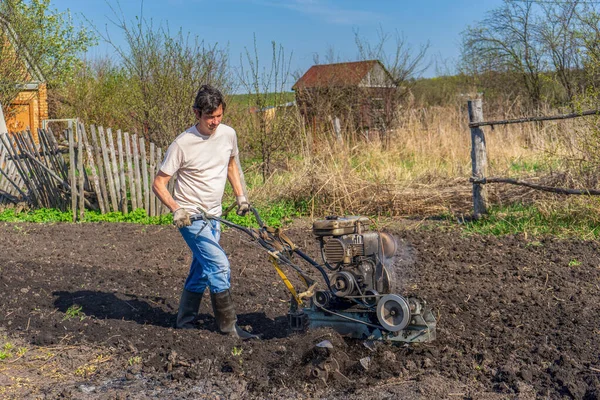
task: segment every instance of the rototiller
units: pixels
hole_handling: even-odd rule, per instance
[[[397,244],[392,235],[369,230],[369,218],[358,216],[330,216],[314,222],[312,230],[320,244],[323,264],[319,264],[306,254],[281,230],[265,226],[256,209],[250,208],[259,225],[259,229],[248,228],[221,218],[216,218],[227,226],[244,232],[266,249],[277,272],[292,295],[288,315],[291,330],[301,332],[313,328],[330,327],[342,335],[364,339],[380,339],[399,342],[427,342],[436,338],[436,321],[430,308],[424,300],[416,297],[407,297],[394,293],[396,278],[394,267]],[[322,278],[322,285],[312,279],[292,261],[296,255],[319,272]],[[281,268],[283,264],[296,272],[306,287],[302,292],[296,290]]]

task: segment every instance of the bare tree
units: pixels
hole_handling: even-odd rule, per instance
[[[240,59],[239,80],[246,93],[250,94],[249,99],[248,109],[252,115],[247,121],[248,125],[243,133],[252,151],[260,157],[260,165],[263,181],[266,181],[272,172],[274,160],[278,152],[288,147],[292,134],[296,129],[295,118],[292,114],[296,112],[295,108],[285,106],[285,93],[289,85],[288,82],[290,63],[292,55],[287,58],[283,47],[272,41],[272,57],[269,67],[263,67],[259,59],[256,39],[255,35],[253,51],[245,49],[245,54],[241,55]]]
[[[500,7],[491,11],[484,20],[475,27],[470,27],[462,33],[463,38],[462,55],[463,65],[470,69],[471,73],[479,74],[489,71],[508,73],[516,73],[525,87],[531,103],[535,109],[539,108],[542,97],[542,73],[546,66],[544,60],[544,48],[539,39],[539,19],[534,10],[535,2],[531,0],[518,1],[504,0],[504,4]]]
[[[390,142],[389,128],[393,127],[397,119],[396,115],[400,108],[400,104],[410,95],[417,78],[430,66],[430,62],[426,62],[425,58],[429,46],[428,42],[415,49],[407,41],[403,34],[396,31],[394,34],[387,32],[380,26],[378,32],[378,39],[374,42],[370,42],[360,36],[358,30],[355,31],[355,41],[358,51],[360,60],[379,60],[390,75],[392,85],[396,87],[395,91],[387,95],[385,99],[373,98],[370,108],[371,114],[370,118],[375,120],[378,127],[380,139],[384,145],[389,146]],[[382,104],[386,104],[391,112],[379,112]],[[390,40],[394,40],[390,51],[387,51]]]
[[[591,95],[597,98],[600,90],[600,12],[591,4],[586,4],[584,10],[578,12],[578,19],[580,26],[580,35],[582,42],[582,47],[581,51],[583,60],[582,61],[586,77],[586,82]]]
[[[413,84],[415,78],[421,75],[431,65],[425,59],[429,46],[429,42],[420,46],[415,50],[406,40],[403,34],[396,31],[394,34],[387,32],[380,26],[378,30],[378,39],[374,42],[370,42],[360,36],[359,31],[355,29],[355,41],[358,51],[360,60],[379,60],[391,75],[395,84],[400,88],[399,95],[403,96],[407,94]],[[392,52],[387,50],[390,40],[394,40],[392,47]]]
[[[540,22],[539,30],[540,38],[550,60],[553,71],[558,81],[565,90],[566,100],[571,104],[576,91],[577,81],[581,71],[582,65],[581,54],[582,38],[577,28],[577,11],[580,5],[579,0],[565,2],[561,1],[542,3],[544,20]]]

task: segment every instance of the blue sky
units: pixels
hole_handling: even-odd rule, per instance
[[[154,24],[168,25],[171,31],[183,30],[199,37],[209,44],[217,43],[223,47],[228,46],[231,64],[236,67],[245,48],[252,49],[255,34],[261,63],[269,63],[272,55],[271,42],[282,45],[287,57],[292,56],[291,71],[302,74],[313,64],[315,53],[323,62],[330,49],[340,61],[352,61],[358,59],[354,32],[358,31],[361,37],[373,44],[378,43],[378,31],[403,35],[406,42],[415,49],[429,42],[428,59],[445,61],[448,66],[453,67],[459,54],[460,32],[484,18],[486,12],[501,5],[502,0],[425,0],[417,1],[395,0],[239,0],[144,0],[107,0],[52,0],[53,7],[61,11],[69,9],[78,22],[85,23],[82,14],[100,29],[107,27],[117,43],[121,40],[119,32],[109,20],[115,17],[109,5],[119,5],[127,21],[131,21],[143,11],[144,19],[152,19]],[[90,51],[91,56],[114,53],[108,45],[102,43]],[[432,65],[423,76],[434,76],[437,70]],[[393,51],[395,42],[392,38],[389,42],[388,53]]]

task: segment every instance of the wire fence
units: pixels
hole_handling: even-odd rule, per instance
[[[573,113],[550,116],[533,116],[513,119],[490,121],[484,121],[483,112],[483,103],[481,99],[468,101],[469,124],[471,135],[471,144],[472,174],[470,181],[473,185],[473,214],[476,219],[487,213],[488,201],[485,185],[493,183],[503,183],[528,187],[537,190],[567,195],[600,195],[600,191],[593,189],[575,189],[546,186],[520,180],[503,177],[487,177],[487,152],[485,134],[482,127],[489,126],[504,125],[570,119],[594,115],[600,115],[600,110],[590,110]]]

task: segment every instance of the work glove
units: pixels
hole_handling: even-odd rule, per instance
[[[190,215],[185,209],[180,207],[173,212],[173,221],[174,225],[178,228],[182,228],[188,226],[190,226],[192,223],[190,219]]]
[[[237,209],[236,214],[240,216],[244,216],[248,213],[250,209],[250,205],[248,201],[244,195],[240,195],[242,196],[236,196]]]

